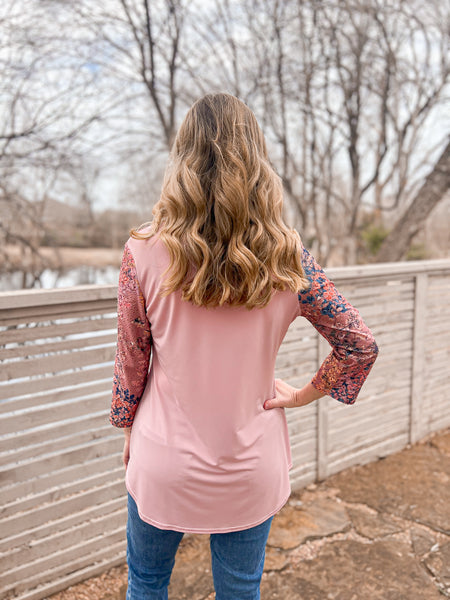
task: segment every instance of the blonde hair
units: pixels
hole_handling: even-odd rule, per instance
[[[228,93],[207,94],[195,102],[188,112],[177,134],[166,171],[160,199],[154,207],[152,221],[131,232],[132,238],[147,239],[158,233],[169,252],[170,264],[164,275],[169,274],[161,289],[161,295],[167,295],[181,287],[183,299],[199,306],[244,305],[249,309],[268,305],[274,289],[298,292],[309,287],[301,262],[301,240],[297,231],[286,226],[282,218],[282,183],[269,161],[264,136],[252,111],[240,100]],[[146,232],[139,230],[149,225]]]

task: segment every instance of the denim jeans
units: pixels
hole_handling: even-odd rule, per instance
[[[134,499],[128,493],[127,549],[128,581],[127,600],[168,600],[168,587],[178,547],[184,533],[159,529],[145,522],[140,519]],[[216,596],[216,600],[260,600],[260,585],[265,557],[265,548],[273,516],[263,523],[248,529],[228,533],[210,534],[210,542],[212,571]]]

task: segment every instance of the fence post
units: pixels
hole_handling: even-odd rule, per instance
[[[428,279],[427,273],[423,272],[415,276],[414,314],[413,329],[412,362],[409,436],[409,442],[414,443],[420,439],[426,432],[424,429],[422,405],[423,407],[423,392],[425,357],[425,351],[424,347],[425,339],[426,309],[426,303]]]
[[[328,396],[317,399],[317,438],[316,442],[317,454],[317,480],[324,480],[328,475]],[[326,339],[318,334],[317,359],[317,369],[320,367],[323,361],[330,352],[331,348]]]

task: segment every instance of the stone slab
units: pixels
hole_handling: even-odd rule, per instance
[[[412,527],[410,531],[411,542],[413,551],[417,556],[421,556],[427,554],[436,543],[436,535],[429,531],[422,528]]]
[[[433,548],[429,555],[424,561],[427,567],[437,579],[441,587],[447,595],[447,597],[450,596],[450,541],[441,546],[437,545],[436,549]]]
[[[295,548],[306,540],[326,536],[343,531],[351,526],[345,507],[336,500],[325,498],[320,498],[313,504],[306,505],[302,504],[298,507],[290,505],[286,506],[274,519],[268,541],[268,546],[280,548],[286,550]]]
[[[353,525],[358,534],[373,540],[401,531],[402,527],[394,522],[388,515],[378,513],[372,514],[360,509],[347,507],[347,511]]]
[[[263,600],[275,598],[289,600],[442,600],[442,596],[419,562],[410,551],[409,545],[393,540],[384,540],[367,543],[349,540],[326,543],[316,558],[303,561],[299,564],[284,571],[271,573],[271,577],[264,578],[261,587]]]
[[[347,502],[363,503],[379,511],[393,514],[428,526],[437,531],[450,534],[450,456],[443,454],[429,443],[417,445],[379,461],[362,466],[353,467],[330,477],[324,482],[327,487],[339,488],[338,496]]]

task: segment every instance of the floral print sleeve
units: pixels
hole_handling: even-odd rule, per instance
[[[362,319],[359,313],[339,292],[332,281],[327,278],[323,270],[308,251],[303,246],[302,253],[302,261],[305,274],[311,284],[310,288],[299,293],[299,314],[308,319],[315,328],[332,346],[332,350],[310,382],[316,389],[345,404],[353,404],[378,355],[378,348],[373,335]]]
[[[112,401],[110,415],[110,421],[112,425],[123,428],[131,426],[133,421],[136,410],[147,381],[152,342],[151,327],[146,315],[145,302],[138,281],[134,259],[129,247],[125,245],[119,277],[118,294],[118,331],[114,373]]]

